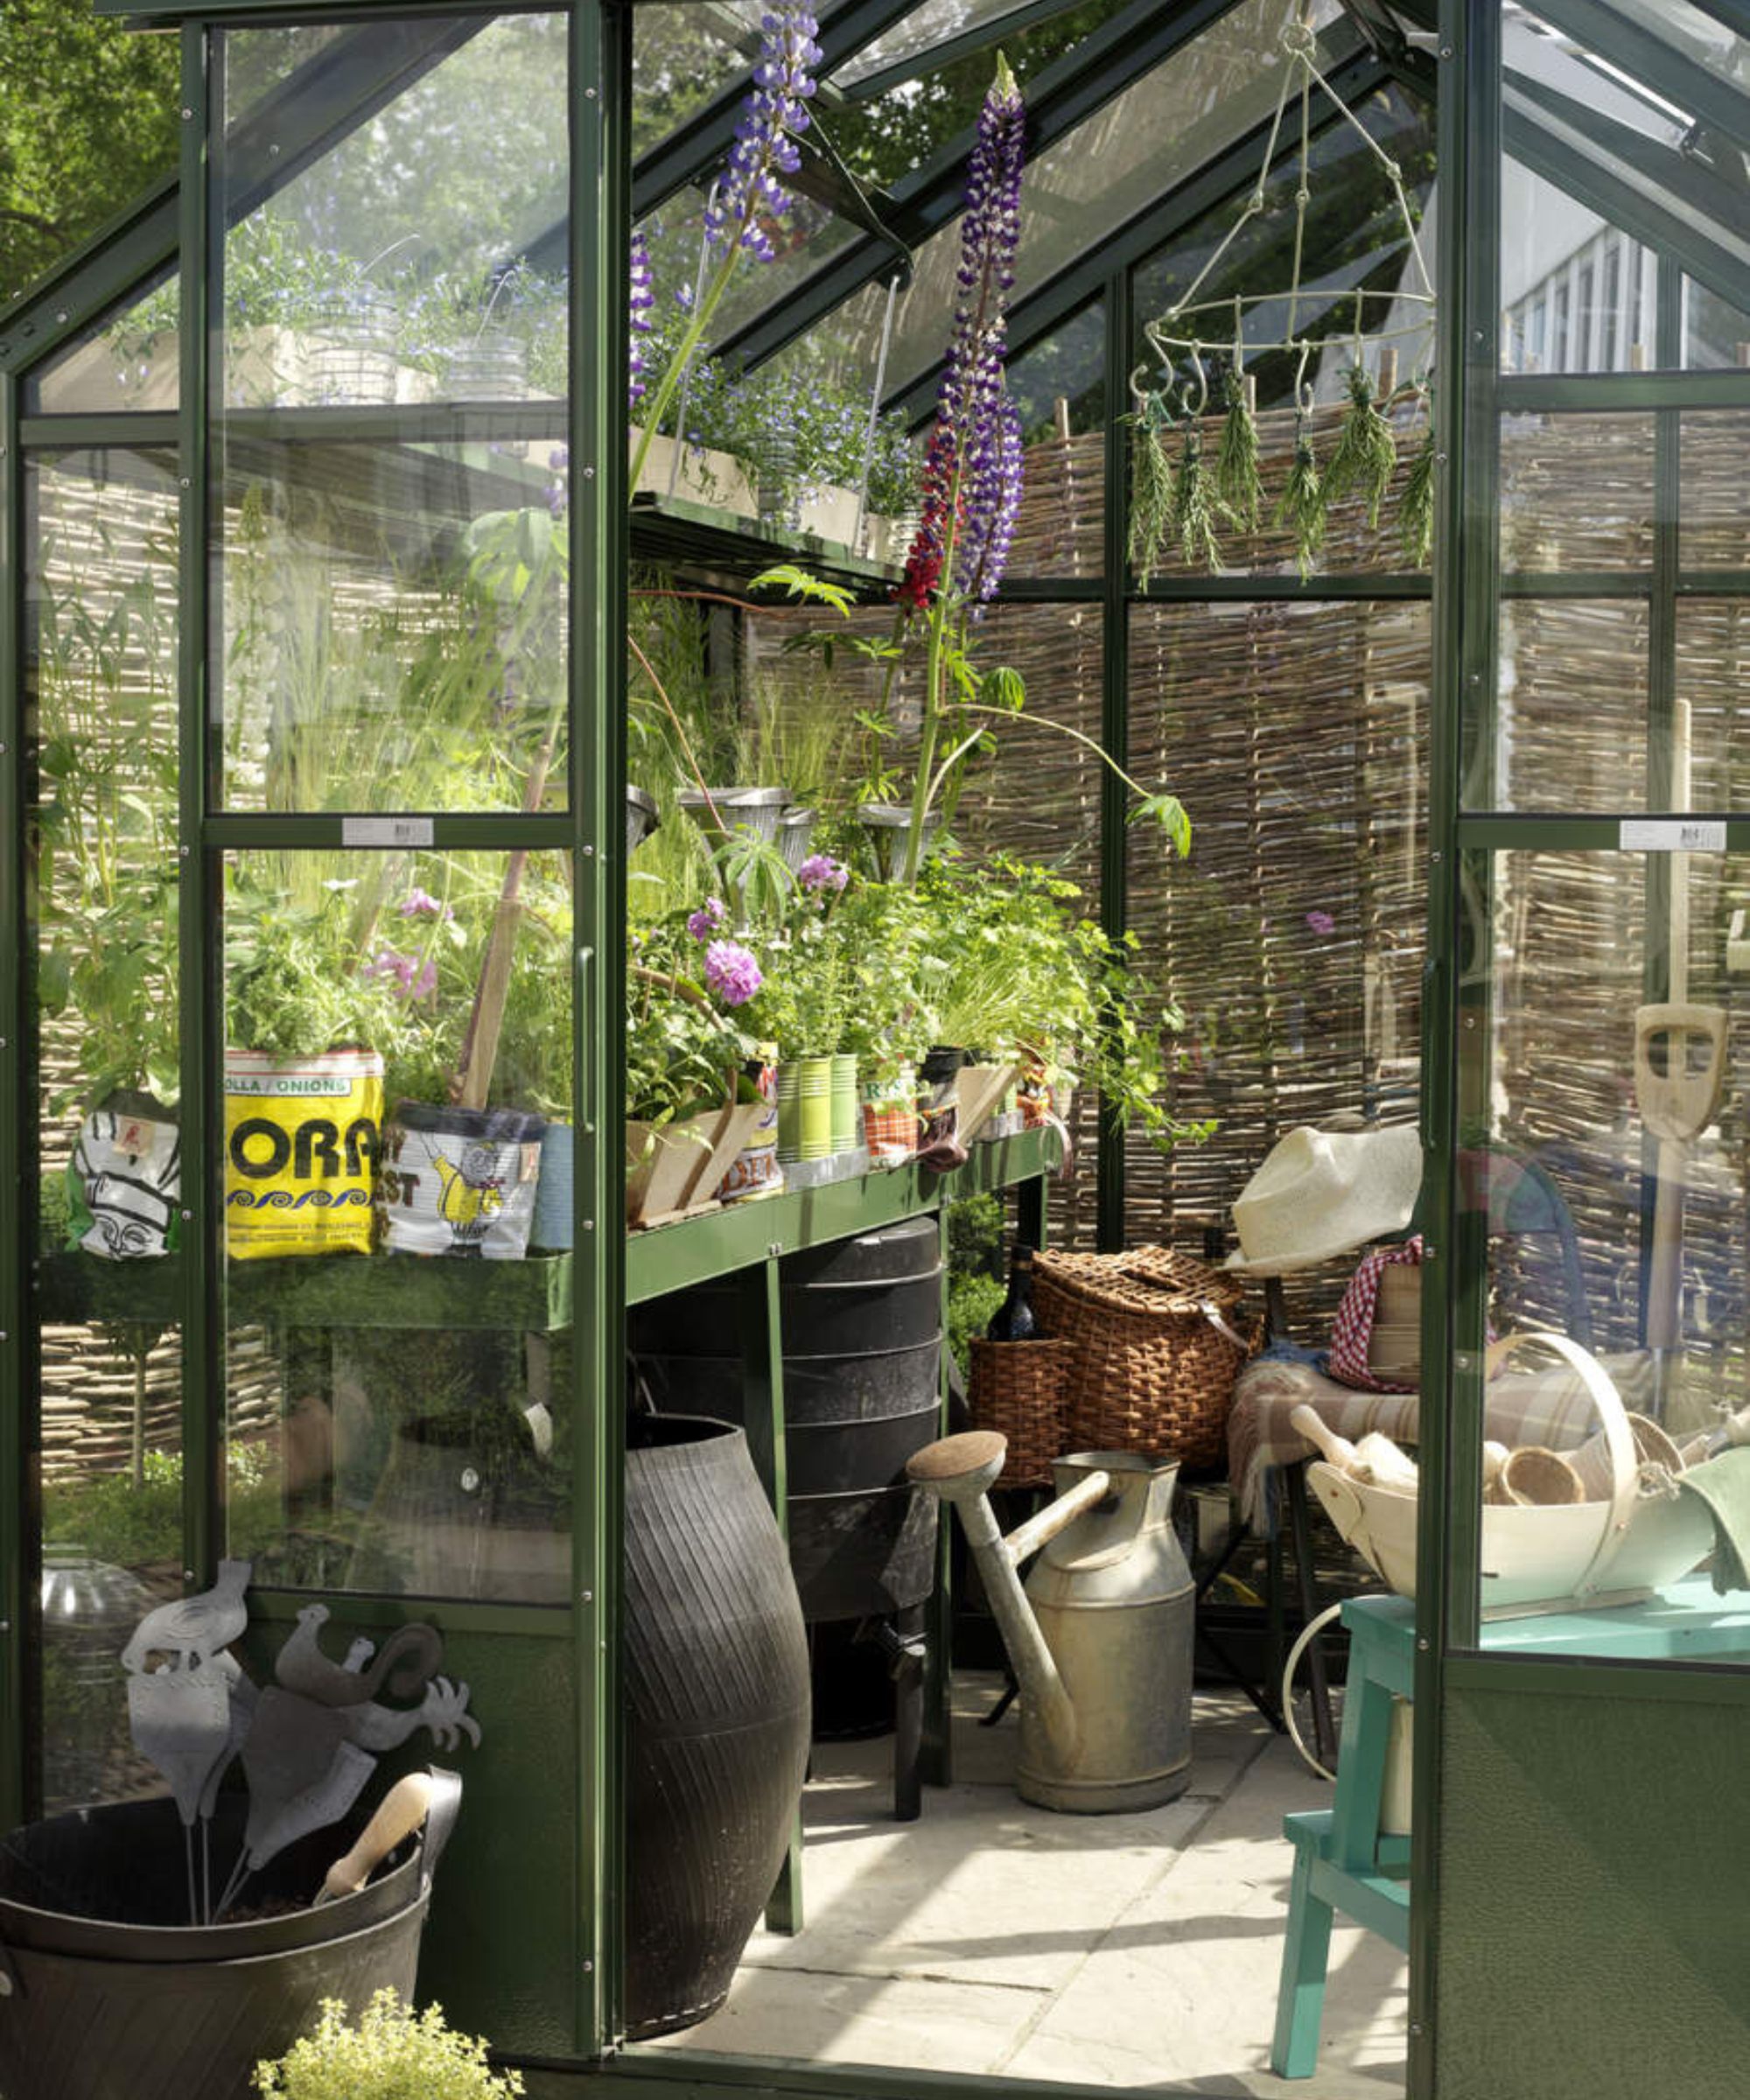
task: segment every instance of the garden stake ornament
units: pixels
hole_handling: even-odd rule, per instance
[[[220,1922],[249,1875],[294,1840],[344,1816],[370,1779],[379,1756],[424,1727],[445,1748],[465,1733],[477,1745],[480,1728],[467,1709],[468,1687],[434,1675],[443,1645],[436,1628],[417,1622],[397,1629],[377,1653],[369,1641],[354,1642],[343,1662],[324,1655],[318,1638],[330,1614],[325,1604],[306,1605],[275,1659],[276,1684],[259,1690],[227,1649],[246,1629],[249,1561],[227,1560],[210,1591],[155,1607],[141,1622],[122,1652],[135,1746],[168,1779],[184,1830],[190,1922]],[[216,1905],[212,1902],[209,1874],[210,1827],[223,1774],[239,1754],[248,1782],[249,1804],[243,1844]],[[380,1690],[421,1699],[416,1707],[392,1707],[376,1699]],[[201,1868],[197,1887],[192,1830],[201,1824]]]
[[[1246,360],[1267,350],[1296,357],[1295,444],[1288,478],[1269,514],[1272,524],[1292,532],[1300,574],[1306,578],[1324,544],[1331,506],[1350,496],[1362,499],[1369,529],[1376,531],[1397,458],[1397,438],[1388,415],[1394,395],[1389,381],[1368,372],[1366,344],[1380,345],[1382,375],[1394,355],[1382,347],[1397,337],[1414,337],[1424,346],[1424,357],[1406,390],[1425,419],[1432,416],[1425,360],[1432,352],[1434,294],[1399,165],[1372,137],[1319,66],[1317,39],[1301,0],[1295,0],[1280,37],[1284,74],[1259,175],[1233,224],[1179,300],[1144,331],[1159,360],[1160,387],[1146,388],[1141,366],[1130,378],[1136,425],[1129,552],[1139,580],[1146,585],[1171,540],[1186,568],[1220,569],[1219,519],[1251,536],[1265,512],[1257,434]],[[1315,85],[1386,172],[1414,270],[1410,289],[1306,289],[1301,281],[1311,189],[1312,98]],[[1236,293],[1200,301],[1197,298],[1248,222],[1266,210],[1270,174],[1292,96],[1298,90],[1300,126],[1291,276],[1286,290]],[[1353,311],[1352,361],[1345,371],[1348,401],[1332,457],[1321,471],[1311,435],[1316,394],[1306,376],[1311,354],[1329,338],[1307,330],[1306,308],[1333,312],[1347,304]],[[1425,564],[1432,542],[1434,455],[1431,420],[1414,457],[1400,506],[1396,531],[1406,559],[1413,565]],[[1223,422],[1213,475],[1204,465],[1201,423],[1209,394],[1203,358],[1219,344],[1195,330],[1194,317],[1219,312],[1232,317],[1221,389]],[[1247,338],[1246,308],[1285,304],[1286,322],[1279,338]],[[1365,328],[1368,302],[1424,309],[1408,324]],[[1163,434],[1175,422],[1182,430],[1177,465],[1170,470],[1161,455]],[[1176,383],[1180,360],[1188,362],[1192,377]]]

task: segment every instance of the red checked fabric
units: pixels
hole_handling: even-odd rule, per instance
[[[1418,1235],[1404,1242],[1374,1250],[1365,1256],[1352,1278],[1334,1318],[1329,1362],[1330,1376],[1341,1383],[1367,1391],[1397,1392],[1416,1390],[1416,1383],[1380,1380],[1368,1368],[1368,1349],[1382,1270],[1389,1266],[1421,1264],[1423,1241]]]

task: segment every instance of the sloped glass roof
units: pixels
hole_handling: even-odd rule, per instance
[[[1017,306],[1058,272],[1094,252],[1112,234],[1272,113],[1281,79],[1277,38],[1285,16],[1282,0],[1242,0],[1192,42],[1180,47],[1029,161],[1022,192],[1022,232],[1012,302]],[[896,302],[885,390],[890,396],[904,392],[928,373],[942,353],[961,239],[957,216],[930,237],[918,254],[913,278]],[[850,298],[830,325],[841,377],[873,377],[886,318],[890,258],[880,277]],[[1323,58],[1333,66],[1354,45],[1337,0],[1316,0],[1312,20],[1324,32]]]

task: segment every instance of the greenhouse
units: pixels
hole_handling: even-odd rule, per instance
[[[642,2090],[649,2098],[1309,2093],[1316,2100],[1728,2100],[1750,2086],[1750,1818],[1736,1803],[1750,1718],[1750,0],[98,0],[181,50],[180,167],[0,318],[0,2100]]]

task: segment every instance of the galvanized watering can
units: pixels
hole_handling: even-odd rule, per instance
[[[1170,1519],[1178,1463],[1123,1452],[1079,1453],[1054,1462],[1058,1500],[1004,1537],[986,1495],[1004,1463],[1005,1438],[993,1432],[974,1432],[938,1441],[916,1454],[906,1465],[912,1480],[956,1507],[1021,1689],[1021,1733],[1018,1788],[1023,1798],[1049,1809],[1082,1813],[1144,1810],[1182,1794],[1189,1780],[1194,1584]],[[1041,1554],[1023,1591],[1018,1570],[1034,1553]]]

